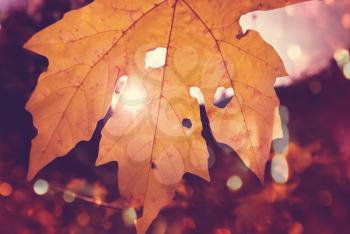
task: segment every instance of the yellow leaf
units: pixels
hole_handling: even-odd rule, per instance
[[[269,156],[270,144],[273,136],[280,135],[279,124],[274,126],[274,119],[280,119],[275,113],[279,103],[273,87],[276,77],[287,75],[279,57],[272,47],[263,41],[257,32],[252,31],[242,34],[239,19],[241,15],[254,10],[267,10],[285,6],[303,0],[268,0],[264,1],[202,0],[96,0],[86,7],[67,13],[63,19],[33,36],[25,45],[26,48],[49,58],[49,69],[41,75],[36,88],[26,107],[32,114],[38,133],[32,144],[28,177],[32,178],[41,169],[55,158],[64,155],[80,141],[90,139],[98,121],[104,117],[113,100],[113,114],[103,130],[97,165],[118,160],[119,168],[119,185],[122,196],[142,201],[144,205],[142,217],[137,221],[137,233],[145,233],[160,209],[170,202],[183,174],[187,172],[209,179],[207,164],[208,154],[205,142],[201,135],[202,128],[197,100],[191,96],[190,87],[198,87],[202,92],[213,132],[218,141],[230,145],[250,168],[263,180],[265,164]],[[233,88],[235,94],[231,102],[222,109],[212,104],[218,87]],[[122,77],[126,78],[125,87],[117,90],[119,97],[113,98],[117,80]],[[191,125],[185,127],[184,121]],[[154,64],[148,60],[157,60]]]

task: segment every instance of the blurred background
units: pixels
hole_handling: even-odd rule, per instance
[[[350,2],[346,0],[326,0],[309,2],[267,12],[253,12],[243,16],[240,21],[243,28],[257,30],[279,53],[285,64],[290,76],[277,79],[276,87],[281,103],[280,110],[285,138],[273,141],[270,161],[267,166],[265,184],[260,185],[254,176],[233,153],[216,145],[212,153],[217,162],[209,169],[214,181],[210,184],[187,174],[176,194],[174,202],[163,210],[148,232],[154,234],[198,233],[231,234],[239,233],[254,234],[302,234],[347,234],[350,229],[350,66],[349,58],[350,40]],[[47,68],[47,60],[22,49],[23,43],[36,32],[60,19],[65,12],[85,5],[91,1],[79,0],[0,0],[0,196],[0,234],[83,233],[108,233],[127,234],[135,233],[134,224],[139,212],[138,207],[125,203],[119,196],[116,177],[117,165],[112,163],[99,167],[94,167],[103,120],[100,122],[91,140],[79,143],[67,156],[56,160],[48,166],[31,182],[26,180],[30,143],[36,133],[31,115],[23,108],[36,84],[39,74]]]

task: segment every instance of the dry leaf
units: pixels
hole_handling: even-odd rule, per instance
[[[201,126],[198,103],[190,94],[190,87],[198,87],[203,94],[213,132],[218,141],[230,145],[262,181],[272,138],[279,130],[273,126],[275,111],[279,103],[273,87],[276,77],[287,75],[278,54],[254,30],[242,35],[239,19],[241,15],[254,10],[267,10],[285,6],[302,0],[235,1],[231,0],[146,0],[142,1],[118,0],[96,0],[88,6],[67,13],[63,19],[33,36],[26,44],[26,48],[49,58],[49,69],[40,76],[38,84],[26,107],[32,113],[38,133],[32,144],[28,177],[32,178],[36,173],[55,158],[64,155],[80,141],[90,139],[98,121],[104,117],[111,103],[118,78],[127,76],[127,82],[115,101],[114,113],[103,130],[98,164],[117,160],[119,165],[119,186],[122,195],[144,203],[143,216],[137,222],[138,233],[144,233],[162,207],[171,201],[174,192],[184,173],[189,172],[208,179],[206,144],[201,135]],[[214,107],[213,100],[218,87],[233,88],[235,95],[230,103],[224,108]],[[145,57],[152,57],[152,53],[158,53],[158,59],[164,56],[165,66],[160,59],[157,68],[145,61]],[[184,120],[188,126],[183,126]]]

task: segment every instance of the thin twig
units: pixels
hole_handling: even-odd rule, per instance
[[[70,190],[66,190],[56,186],[50,186],[50,190],[54,191],[55,192],[59,192],[63,194],[66,192],[71,192],[73,197],[76,199],[78,199],[92,204],[106,208],[118,210],[122,210],[128,207],[128,202],[124,199],[121,198],[115,202],[115,204],[110,203],[97,199],[87,196],[79,194]]]

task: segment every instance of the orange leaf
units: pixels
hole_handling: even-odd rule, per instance
[[[63,19],[33,36],[24,47],[49,58],[49,69],[40,76],[38,84],[26,107],[32,114],[38,133],[32,144],[28,177],[32,178],[41,169],[55,158],[64,155],[80,141],[90,139],[98,121],[103,118],[113,99],[114,113],[103,130],[97,165],[118,160],[119,168],[119,186],[122,195],[144,203],[143,215],[137,222],[138,234],[145,232],[162,207],[169,203],[184,173],[190,172],[209,180],[207,165],[208,154],[204,140],[201,136],[202,129],[197,101],[190,92],[191,87],[198,87],[203,94],[213,132],[218,141],[230,145],[262,181],[271,141],[279,133],[280,126],[274,127],[274,118],[278,120],[279,116],[275,114],[279,103],[273,87],[276,77],[287,74],[279,57],[272,47],[263,41],[257,32],[252,31],[242,34],[239,19],[241,15],[254,10],[268,10],[303,1],[300,0],[235,1],[231,0],[148,0],[140,1],[118,0],[96,0],[84,8],[67,13]],[[231,102],[221,109],[212,103],[218,87],[222,89],[232,88],[235,94]],[[127,76],[125,88],[117,87],[118,96],[114,91],[118,78]],[[157,65],[145,61],[145,57],[153,58],[156,53]]]

